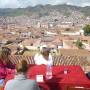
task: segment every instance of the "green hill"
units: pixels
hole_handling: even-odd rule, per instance
[[[86,16],[90,16],[90,7],[80,7],[68,5],[62,4],[64,5],[51,5],[47,4],[49,5],[38,5],[34,7],[21,8],[13,9],[8,8],[6,9],[0,9],[0,16],[14,16],[27,15],[31,16],[32,15],[36,15],[40,17],[45,16],[47,16],[51,14],[49,13],[55,11],[60,13],[66,15],[66,16],[71,14],[71,11],[77,11],[82,13]]]

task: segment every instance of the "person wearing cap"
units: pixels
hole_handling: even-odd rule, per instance
[[[53,65],[53,62],[52,57],[50,53],[50,49],[46,47],[42,47],[42,49],[40,48],[41,53],[40,51],[40,53],[35,55],[34,58],[35,64],[38,65],[43,65],[41,64],[47,65],[48,64]]]

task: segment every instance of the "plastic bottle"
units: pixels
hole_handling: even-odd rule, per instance
[[[64,74],[67,74],[68,73],[68,69],[65,68],[64,70]]]
[[[46,69],[47,67],[46,72],[46,79],[51,79],[52,77],[52,65],[48,64],[47,65]]]

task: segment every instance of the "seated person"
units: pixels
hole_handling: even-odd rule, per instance
[[[0,85],[2,85],[5,78],[7,74],[7,69],[9,68],[10,69],[14,69],[15,68],[15,64],[14,66],[10,60],[9,61],[9,56],[11,53],[11,49],[10,49],[6,47],[2,47],[2,49],[0,55]]]
[[[90,72],[89,72],[87,73],[86,74],[87,78],[90,79]]]
[[[16,65],[16,71],[17,71],[16,75],[14,79],[10,80],[6,83],[5,88],[4,90],[40,90],[35,80],[33,80],[27,79],[26,72],[27,74],[28,67],[27,62],[24,60],[21,61],[21,62]]]
[[[41,65],[42,64],[47,65],[48,64],[53,65],[52,57],[50,53],[50,49],[46,47],[42,47],[41,52],[40,54],[36,54],[34,58],[36,66],[37,65]]]

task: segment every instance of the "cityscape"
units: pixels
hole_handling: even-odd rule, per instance
[[[4,0],[6,1],[0,0],[0,90],[54,90],[90,90],[90,1],[88,0],[11,0]]]
[[[84,34],[84,30],[83,29],[85,26],[86,25],[90,24],[90,16],[88,15],[84,15],[86,14],[77,9],[80,8],[84,8],[86,7],[82,7],[66,5],[62,4],[64,5],[59,5],[55,6],[47,5],[46,6],[40,5],[33,7],[32,10],[34,9],[33,13],[34,14],[30,15],[32,11],[29,12],[28,9],[31,9],[29,8],[30,7],[26,8],[26,12],[28,12],[28,14],[26,13],[24,13],[24,9],[23,8],[19,10],[17,9],[14,13],[14,10],[8,11],[11,9],[9,9],[5,11],[1,11],[0,22],[0,32],[1,30],[0,37],[0,44],[1,48],[3,46],[9,47],[12,51],[14,55],[15,52],[17,52],[17,48],[21,48],[19,49],[25,48],[28,50],[38,50],[39,47],[43,45],[45,45],[50,48],[53,50],[51,51],[55,51],[55,53],[60,49],[80,49],[76,44],[76,43],[78,40],[82,42],[82,49],[85,50],[90,51],[90,36]],[[23,14],[18,15],[18,14],[14,16],[13,14],[16,13],[22,10],[22,11]],[[39,9],[41,11],[38,13]],[[60,11],[59,8],[62,8]],[[43,9],[45,9],[44,11],[43,13]],[[12,15],[8,15],[8,13],[10,14]],[[37,11],[37,12],[34,11],[38,10]]]

